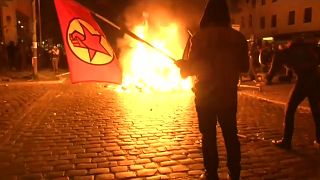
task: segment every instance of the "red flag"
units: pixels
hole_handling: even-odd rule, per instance
[[[121,84],[122,76],[121,78],[122,73],[120,68],[118,59],[117,59],[113,50],[107,40],[102,30],[92,16],[89,10],[73,0],[55,0],[55,5],[59,20],[64,42],[68,62],[70,71],[71,79],[72,83],[93,81],[98,82],[107,82]]]

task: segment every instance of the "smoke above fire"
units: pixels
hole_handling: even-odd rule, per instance
[[[129,29],[133,26],[136,25],[137,21],[144,21],[147,17],[149,24],[150,22],[151,27],[155,27],[158,25],[164,25],[173,22],[179,22],[183,28],[195,31],[198,27],[207,3],[210,0],[133,0],[128,2],[128,4],[124,11],[122,15],[126,25]],[[243,2],[240,0],[226,0],[229,6],[229,10],[231,14],[241,11],[240,4]]]
[[[126,9],[124,15],[126,22],[127,27],[131,27],[137,20],[140,21],[147,17],[150,25],[165,25],[172,22],[179,22],[183,28],[192,28],[197,25],[201,17],[206,4],[205,0],[187,0],[189,1],[181,0],[134,0]]]

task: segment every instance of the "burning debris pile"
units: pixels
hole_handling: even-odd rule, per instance
[[[128,36],[126,36],[118,41],[118,45],[120,49],[120,55],[119,57],[123,72],[123,83],[121,87],[121,91],[137,91],[144,92],[159,91],[164,92],[171,91],[190,90],[192,86],[192,78],[182,79],[180,75],[180,70],[175,65],[173,61],[169,58],[142,43],[135,40]],[[182,19],[178,17],[177,12],[168,7],[168,6],[172,7],[172,4],[159,4],[155,5],[152,3],[147,4],[143,3],[136,3],[135,6],[129,7],[126,12],[127,27],[133,32],[141,38],[145,40],[172,57],[176,59],[181,59],[185,48],[186,42],[188,38],[187,24],[196,17],[188,18],[189,22]]]

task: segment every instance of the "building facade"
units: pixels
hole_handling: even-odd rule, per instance
[[[248,39],[254,40],[268,37],[280,40],[284,40],[291,39],[298,35],[302,35],[306,38],[313,40],[320,40],[320,0],[239,0],[239,11],[232,14],[232,23],[240,25],[240,30],[246,37]]]
[[[18,41],[31,42],[32,32],[32,0],[12,0],[6,2],[7,5],[1,7],[0,16],[1,16],[0,21],[1,19],[0,28],[0,33],[1,42],[7,44],[12,41],[16,44]]]

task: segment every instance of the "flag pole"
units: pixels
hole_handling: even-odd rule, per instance
[[[189,36],[187,40],[186,46],[185,46],[183,54],[182,59],[186,60],[190,57],[187,56],[189,56],[189,52],[191,47],[191,40],[193,36],[193,35],[189,29],[188,31],[188,36]]]
[[[123,32],[133,38],[149,46],[160,53],[173,61],[176,61],[176,59],[172,57],[163,51],[156,47],[150,43],[139,37],[135,34],[127,29],[119,26],[113,22],[104,17],[97,13],[91,10],[90,10],[92,14],[93,14],[98,18],[107,23],[113,27]]]

